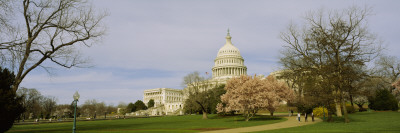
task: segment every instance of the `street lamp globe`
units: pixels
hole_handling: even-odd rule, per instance
[[[77,101],[78,101],[78,100],[80,96],[78,92],[76,91],[73,96],[74,100]]]

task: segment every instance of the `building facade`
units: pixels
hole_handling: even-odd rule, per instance
[[[151,98],[152,99],[153,99],[155,104],[154,107],[157,107],[164,106],[164,111],[167,112],[173,112],[179,109],[182,109],[183,105],[183,93],[181,89],[161,88],[157,88],[155,89],[149,89],[144,91],[143,102],[147,105]]]

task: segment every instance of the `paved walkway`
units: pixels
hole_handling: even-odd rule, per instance
[[[321,119],[317,118],[316,117],[314,122],[311,121],[311,119],[310,117],[308,122],[304,122],[304,116],[301,117],[301,122],[298,122],[295,116],[291,116],[293,117],[283,117],[288,119],[287,121],[271,124],[248,127],[236,128],[222,130],[218,130],[203,132],[204,133],[233,133],[252,132],[269,130],[285,128],[301,126],[312,124],[314,124],[322,121]]]

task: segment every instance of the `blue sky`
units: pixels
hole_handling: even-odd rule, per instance
[[[340,10],[355,5],[363,7],[367,5],[373,8],[374,15],[369,17],[368,21],[371,32],[376,33],[386,47],[385,54],[400,57],[400,37],[400,29],[399,25],[400,19],[400,1],[337,0],[333,1],[323,0],[302,1],[294,0],[288,1],[254,0],[247,1],[239,0],[220,0],[216,1],[206,0],[195,0],[191,1],[177,0],[165,1],[157,0],[153,1],[145,0],[140,1],[136,0],[96,0],[91,2],[97,10],[106,10],[111,14],[104,21],[107,26],[107,35],[95,46],[88,48],[81,48],[80,52],[91,59],[91,64],[95,67],[66,69],[59,67],[53,68],[50,74],[39,68],[35,70],[26,77],[21,86],[29,88],[36,88],[44,95],[51,95],[57,97],[60,104],[71,103],[74,92],[79,91],[82,101],[93,99],[116,105],[120,102],[127,103],[142,99],[143,90],[162,87],[182,89],[182,78],[187,74],[194,71],[198,71],[202,73],[210,72],[219,48],[225,44],[226,29],[230,28],[233,43],[240,51],[248,68],[248,74],[262,74],[267,75],[271,72],[279,69],[278,57],[284,43],[279,37],[280,33],[284,31],[290,22],[301,23],[306,12],[319,9],[332,10]]]

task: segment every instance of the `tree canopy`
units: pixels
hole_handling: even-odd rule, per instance
[[[150,99],[147,105],[149,105],[147,107],[149,108],[154,107],[155,103],[153,99]]]

